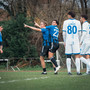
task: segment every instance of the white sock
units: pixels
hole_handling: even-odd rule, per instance
[[[78,73],[80,73],[80,59],[78,58],[75,59],[76,65],[77,74]]]
[[[89,59],[89,72],[90,70],[90,57]]]
[[[88,73],[90,69],[90,66],[88,64],[86,67],[86,73]],[[90,59],[87,59],[88,63],[90,63]]]
[[[82,62],[87,65],[89,64],[87,60],[88,59],[86,59],[83,57],[80,58],[81,62]]]
[[[67,57],[66,62],[68,74],[70,72],[71,74],[71,60],[72,59],[68,58]]]

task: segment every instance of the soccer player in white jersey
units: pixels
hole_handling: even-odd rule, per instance
[[[83,60],[86,64],[87,62],[86,63],[85,59],[86,58],[88,62],[89,65],[90,64],[90,25],[87,21],[88,18],[87,15],[81,15],[81,19],[80,19],[83,24],[82,25],[82,35],[80,40],[81,48],[80,53],[81,55],[85,55],[85,57],[84,59],[84,57],[80,56],[81,62]],[[87,66],[86,74],[90,74],[90,66],[88,65]]]
[[[79,32],[81,29],[81,25],[80,21],[79,21],[73,18],[75,17],[75,13],[71,11],[67,13],[69,14],[66,16],[68,16],[68,20],[65,20],[63,26],[63,38],[65,46],[65,53],[67,56],[66,63],[67,67],[68,75],[72,75],[71,70],[71,55],[74,54],[75,56],[75,61],[76,65],[77,75],[81,75],[80,70],[80,57],[79,59],[80,49],[79,36]]]

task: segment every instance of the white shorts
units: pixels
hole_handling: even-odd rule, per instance
[[[65,54],[68,55],[76,54],[80,54],[80,48],[79,44],[66,44],[65,50]]]
[[[80,50],[80,54],[83,55],[90,55],[90,43],[83,43],[81,46]]]

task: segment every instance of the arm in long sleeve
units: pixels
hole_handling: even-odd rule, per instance
[[[63,40],[65,44],[66,41],[66,32],[63,31]]]
[[[63,33],[62,32],[63,35],[63,40],[65,44],[66,40],[66,23],[64,21],[63,26],[63,31],[62,29]]]
[[[86,36],[87,32],[85,31],[83,31],[80,41],[80,45],[83,41],[85,36]]]

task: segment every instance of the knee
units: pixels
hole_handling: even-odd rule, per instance
[[[41,62],[43,59],[43,57],[41,55],[40,58]]]
[[[80,58],[80,57],[79,53],[78,55],[75,55],[75,58]]]
[[[67,58],[71,58],[71,55],[67,55]]]

